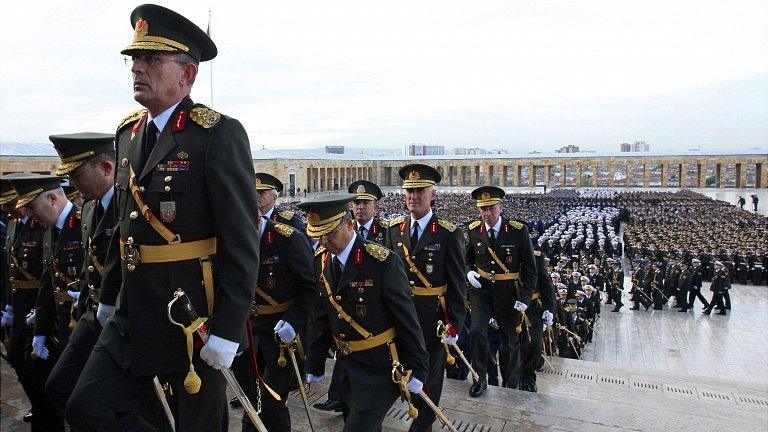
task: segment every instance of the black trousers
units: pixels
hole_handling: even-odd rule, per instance
[[[719,291],[714,291],[711,299],[707,308],[706,307],[707,314],[711,311],[713,307],[717,307],[719,309],[725,310],[725,306],[723,302],[723,292]]]
[[[153,425],[162,423],[158,417],[147,418],[141,409],[143,401],[156,397],[151,376],[134,377],[130,375],[129,371],[122,369],[101,342],[96,343],[67,404],[65,412],[67,420],[74,429],[80,431],[105,431],[126,432],[159,430]],[[228,428],[228,416],[224,377],[200,359],[199,352],[194,352],[193,364],[202,383],[199,393],[188,395],[183,383],[188,371],[160,376],[161,381],[169,381],[174,397],[169,400],[175,416],[176,430],[198,432],[217,431],[226,432]],[[109,322],[103,332],[117,332],[116,324]]]
[[[369,366],[358,364],[351,365],[352,361],[346,358],[342,357],[337,360],[336,367],[338,371],[338,377],[344,424],[343,432],[372,432],[381,431],[384,419],[388,411],[399,395],[397,388],[389,379],[389,371],[379,369]],[[355,400],[354,392],[366,391],[362,389],[375,393],[378,403],[374,404],[361,403]],[[413,394],[411,398],[420,399],[418,395]],[[423,412],[419,410],[419,418]]]
[[[534,300],[526,311],[526,313],[531,323],[531,327],[527,330],[530,340],[526,336],[521,339],[521,361],[520,382],[521,390],[525,386],[531,387],[536,384],[536,370],[542,366],[543,360],[543,323],[542,316],[543,312],[536,304],[536,300]]]
[[[446,353],[443,343],[433,343],[427,344],[426,348],[428,355],[428,374],[424,389],[425,394],[430,398],[435,405],[439,405],[443,387],[446,365]],[[409,429],[412,432],[422,432],[431,431],[431,427],[435,420],[436,416],[434,412],[424,403],[422,398],[414,394],[413,402],[419,413],[418,417],[413,421]],[[435,337],[435,341],[440,342]]]
[[[325,364],[328,357],[328,353],[331,348],[335,346],[327,320],[327,315],[322,304],[320,304],[313,313],[311,322],[312,328],[308,326],[306,331],[308,343],[306,353],[306,372],[313,375],[319,376],[325,374]],[[341,400],[338,378],[337,366],[335,365],[329,386],[328,395],[328,399],[337,401]]]
[[[492,293],[472,288],[470,292],[470,299],[472,306],[471,314],[470,343],[472,358],[472,365],[482,380],[486,379],[488,358],[488,323],[493,313]],[[502,379],[502,386],[510,388],[518,388],[520,379],[521,362],[520,339],[514,328],[519,323],[520,317],[519,312],[515,311],[513,315],[495,316],[499,326],[500,343],[499,352],[499,367]]]
[[[709,301],[708,303],[703,295],[702,295],[700,287],[693,287],[690,291],[688,295],[688,308],[693,308],[695,300],[698,298],[702,304],[706,309],[709,305]]]

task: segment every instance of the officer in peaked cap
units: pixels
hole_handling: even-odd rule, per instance
[[[133,98],[145,108],[128,115],[116,129],[115,213],[117,221],[104,265],[97,317],[104,327],[66,407],[66,415],[72,427],[87,430],[137,430],[149,420],[137,411],[141,401],[153,393],[153,376],[166,378],[178,403],[176,431],[216,431],[228,429],[225,379],[216,369],[231,366],[235,354],[248,342],[244,330],[257,282],[259,226],[256,187],[247,134],[239,121],[192,101],[189,96],[198,73],[198,63],[215,58],[218,48],[204,31],[176,12],[157,5],[145,4],[134,9],[129,19],[134,33],[130,44],[121,51],[131,68]],[[185,290],[193,309],[210,323],[208,342],[189,353],[186,333],[168,320],[167,307],[179,287]]]
[[[409,282],[429,358],[429,372],[427,383],[432,401],[438,404],[441,396],[447,356],[445,344],[456,345],[465,320],[466,282],[464,275],[464,250],[462,230],[453,222],[439,217],[431,208],[437,196],[435,186],[441,179],[441,175],[435,168],[421,164],[409,164],[398,170],[405,190],[405,203],[409,214],[390,220],[385,245],[399,255],[408,271]],[[421,400],[417,400],[416,406],[421,414],[410,426],[411,431],[430,431],[436,415]],[[443,322],[439,332],[445,337],[438,337],[439,320]]]
[[[260,172],[255,174],[256,178],[256,188],[258,192],[259,208],[261,214],[263,218],[272,220],[272,221],[289,225],[295,228],[303,234],[305,232],[305,228],[299,216],[292,211],[288,210],[280,210],[276,208],[277,201],[284,188],[283,183],[275,177],[269,174]]]
[[[51,366],[51,361],[31,359],[25,353],[26,347],[32,342],[33,330],[25,321],[26,317],[34,309],[38,296],[43,267],[43,236],[46,228],[30,215],[25,206],[15,210],[17,194],[9,179],[32,175],[27,173],[15,173],[0,177],[0,186],[2,190],[0,201],[3,211],[9,213],[3,258],[8,260],[0,263],[7,272],[3,272],[2,278],[9,299],[3,312],[3,323],[10,321],[10,336],[7,348],[7,359],[14,369],[20,383],[32,406],[28,414],[23,419],[30,422],[36,430],[61,430],[63,425],[61,416],[57,415],[54,407],[45,396],[44,379]]]
[[[383,195],[379,186],[372,182],[365,180],[357,180],[349,185],[348,191],[356,195],[356,197],[353,201],[352,206],[353,215],[357,223],[356,228],[358,232],[364,239],[373,241],[383,245],[386,233],[388,227],[386,222],[376,217],[377,207],[376,203]]]
[[[321,263],[318,276],[322,301],[327,313],[329,326],[340,353],[337,361],[345,426],[344,432],[379,430],[388,410],[400,395],[416,398],[423,389],[423,382],[427,374],[427,355],[404,269],[399,259],[387,249],[358,235],[348,205],[356,196],[344,194],[327,196],[299,204],[300,208],[307,213],[307,234],[320,240]],[[397,384],[392,381],[393,363],[397,358],[404,368],[413,371],[412,377]]]
[[[31,357],[46,364],[45,370],[41,377],[43,382],[47,379],[61,352],[67,344],[71,333],[70,323],[73,318],[73,303],[79,290],[78,283],[83,260],[83,252],[81,240],[80,209],[67,199],[61,186],[62,176],[33,174],[27,176],[10,178],[12,184],[19,194],[17,208],[26,207],[29,214],[48,227],[43,235],[42,257],[43,269],[40,280],[40,290],[35,307],[35,320],[33,333]],[[63,414],[54,408],[42,414],[47,419],[37,418],[38,412],[34,412],[34,420],[46,422],[47,430],[63,430]]]

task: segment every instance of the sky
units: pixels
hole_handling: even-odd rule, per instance
[[[618,151],[620,143],[645,140],[654,151],[700,148],[705,151],[725,148],[768,150],[768,1],[653,0],[409,1],[279,1],[175,0],[157,2],[182,14],[205,30],[211,17],[211,32],[220,56],[202,65],[191,98],[243,122],[253,149],[317,148],[328,144],[367,148],[401,148],[413,143],[547,153],[570,143],[593,151]],[[13,2],[0,12],[0,86],[0,142],[46,142],[49,134],[85,131],[112,132],[124,116],[140,107],[132,98],[130,72],[119,53],[133,39],[129,15],[138,2],[64,1]]]

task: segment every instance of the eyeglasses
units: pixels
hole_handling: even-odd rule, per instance
[[[142,55],[136,55],[129,57],[124,57],[123,60],[127,67],[132,68],[135,62],[142,62],[150,68],[156,68],[160,63],[169,61],[174,62],[181,64],[185,64],[185,62],[181,61],[171,58],[164,57],[160,57],[153,55],[146,54]]]

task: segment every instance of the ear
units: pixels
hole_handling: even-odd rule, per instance
[[[190,86],[190,87],[194,84],[198,70],[197,66],[193,64],[183,64],[183,73],[180,80],[180,84]]]
[[[103,171],[105,176],[110,177],[114,175],[114,163],[108,159],[105,159],[100,162],[99,166]]]

